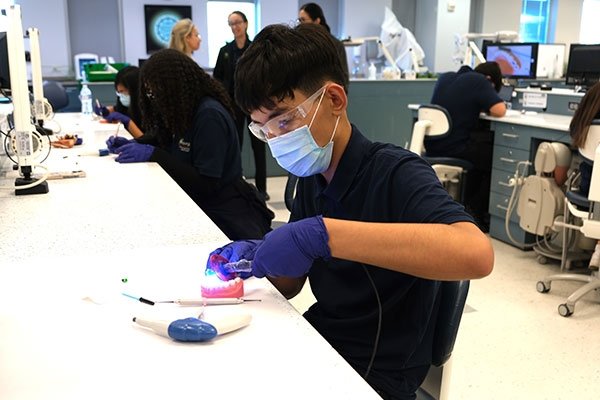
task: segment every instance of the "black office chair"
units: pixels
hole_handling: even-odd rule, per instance
[[[466,280],[464,281],[445,281],[441,283],[439,295],[439,309],[434,334],[432,353],[432,365],[435,367],[443,367],[449,360],[452,354],[465,304],[469,289],[470,281]],[[417,392],[417,399],[437,399],[444,400],[439,396],[445,393],[444,382],[442,378],[443,369],[436,368],[432,368],[424,383]]]
[[[436,137],[440,138],[449,134],[452,129],[452,123],[451,118],[447,110],[441,106],[430,104],[426,104],[419,107],[417,120],[414,125],[409,150],[423,157],[432,167],[435,171],[441,183],[455,200],[463,204],[465,199],[467,184],[468,172],[474,168],[473,164],[469,161],[452,157],[432,157],[424,155],[424,142],[425,136]]]
[[[44,97],[46,98],[52,107],[55,112],[60,110],[68,106],[69,102],[68,96],[66,90],[60,82],[54,81],[44,81],[43,84]]]

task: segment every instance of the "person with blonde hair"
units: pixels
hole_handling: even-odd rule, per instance
[[[191,57],[193,52],[200,48],[201,40],[201,36],[199,33],[197,28],[190,18],[186,18],[178,21],[172,28],[169,48],[180,51]]]

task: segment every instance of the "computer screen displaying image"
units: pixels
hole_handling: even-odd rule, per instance
[[[494,61],[498,63],[504,77],[509,78],[526,78],[535,79],[536,75],[538,48],[538,43],[484,43],[483,48],[483,54],[487,61]]]

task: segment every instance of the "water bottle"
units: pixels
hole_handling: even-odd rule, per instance
[[[87,84],[83,84],[79,97],[81,102],[81,112],[84,117],[91,118],[93,113],[92,93]]]
[[[373,80],[377,79],[376,78],[376,74],[377,70],[376,67],[372,61],[368,69],[368,79]]]

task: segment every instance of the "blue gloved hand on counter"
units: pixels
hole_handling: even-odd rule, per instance
[[[211,252],[206,264],[205,276],[213,273],[210,263],[211,256],[215,255],[220,255],[230,262],[235,262],[244,259],[250,261],[254,260],[254,255],[257,247],[263,240],[239,240],[228,244]],[[253,275],[252,274],[243,272],[239,272],[238,276],[245,280]]]
[[[115,161],[122,163],[126,163],[145,162],[149,160],[153,153],[155,148],[153,146],[145,144],[141,144],[133,141],[119,147],[115,152],[119,154]]]
[[[93,109],[94,113],[98,115],[103,117],[107,117],[110,113],[110,112],[107,107],[100,104],[101,103],[96,103],[95,105],[94,103]]]
[[[252,267],[252,274],[260,278],[265,276],[282,277],[300,277],[307,274],[315,260],[321,258],[327,260],[331,258],[331,253],[328,243],[329,237],[322,216],[315,216],[286,224],[268,233],[255,250]]]
[[[134,140],[129,140],[125,138],[117,136],[111,136],[106,140],[107,147],[110,153],[117,153],[117,150],[122,146],[133,141]]]
[[[110,113],[104,117],[106,121],[111,122],[121,122],[127,130],[129,124],[131,120],[131,118],[121,113],[117,112],[112,112]]]

